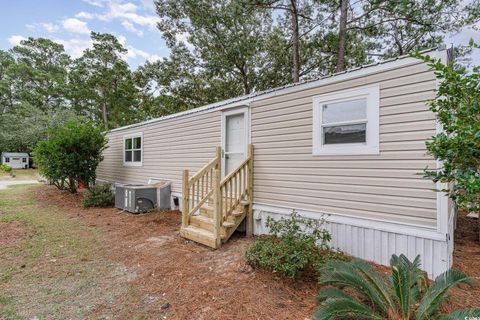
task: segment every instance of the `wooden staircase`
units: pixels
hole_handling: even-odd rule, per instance
[[[252,200],[253,196],[253,146],[248,144],[247,158],[235,169],[221,180],[221,149],[217,146],[215,158],[190,178],[188,170],[183,171],[182,225],[180,233],[183,237],[216,249],[228,240],[245,218],[247,221],[246,236],[251,236],[253,232]]]

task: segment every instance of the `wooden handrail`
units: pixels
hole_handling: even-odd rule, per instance
[[[225,205],[221,207],[223,221],[227,220],[230,215],[232,214],[235,209],[246,196],[247,196],[250,202],[254,193],[250,191],[253,189],[253,147],[250,143],[248,146],[246,159],[241,162],[238,166],[223,179],[220,185],[220,193],[222,198],[225,202]],[[252,208],[249,205],[249,210]]]
[[[217,157],[213,159],[201,169],[191,177],[190,176],[189,182],[189,186],[196,182],[203,176],[204,176],[207,171],[215,167],[217,167],[220,160]]]
[[[242,169],[245,164],[251,160],[248,158],[244,160],[236,167],[238,168],[235,169],[230,173],[226,176],[225,176],[221,182],[221,184],[222,186],[235,175],[238,171]]]
[[[211,160],[190,178],[188,169],[183,169],[182,202],[182,227],[188,227],[191,215],[197,211],[211,198],[214,193],[215,185],[217,184],[213,179],[219,179],[219,175],[215,172],[221,169],[221,148],[217,146],[215,156],[216,157]]]

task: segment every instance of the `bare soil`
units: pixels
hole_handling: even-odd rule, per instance
[[[27,233],[27,228],[23,223],[16,221],[12,221],[10,222],[0,222],[0,247],[6,246],[10,246],[15,244],[23,239]]]
[[[123,262],[132,278],[130,284],[141,292],[142,299],[133,305],[129,303],[129,316],[133,317],[139,313],[155,320],[162,311],[168,311],[168,318],[181,319],[301,319],[310,318],[315,308],[315,299],[318,289],[315,279],[307,279],[297,282],[283,278],[275,274],[252,269],[244,263],[244,254],[254,240],[237,234],[219,250],[213,250],[180,237],[179,233],[181,217],[179,212],[157,212],[140,215],[132,215],[113,208],[99,209],[84,209],[80,206],[81,194],[73,195],[61,192],[51,187],[44,187],[34,197],[45,205],[59,204],[71,215],[89,226],[102,230],[104,244],[108,249],[110,259]],[[108,310],[95,310],[100,313]]]

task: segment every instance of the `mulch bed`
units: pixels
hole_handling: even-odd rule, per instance
[[[74,195],[64,192],[60,192],[52,187],[43,187],[35,194],[35,198],[45,205],[58,205],[87,225],[102,230],[104,243],[109,252],[109,259],[122,262],[133,276],[129,284],[142,292],[144,297],[135,304],[128,303],[131,316],[148,314],[154,320],[161,313],[168,311],[168,318],[181,319],[310,319],[315,309],[315,302],[318,286],[315,279],[307,279],[295,282],[272,273],[252,269],[244,263],[244,253],[254,241],[241,235],[236,235],[218,250],[213,250],[182,238],[179,234],[181,219],[180,212],[157,212],[140,215],[132,215],[117,209],[109,208],[82,209],[81,204],[82,193]],[[95,309],[96,314],[108,313],[108,304]]]
[[[82,209],[81,204],[82,193],[74,195],[58,191],[52,187],[41,187],[34,197],[45,205],[59,205],[87,225],[102,230],[104,242],[109,251],[110,259],[124,263],[134,277],[129,283],[142,292],[144,298],[133,305],[129,302],[131,316],[148,314],[153,319],[160,313],[168,312],[169,318],[180,319],[310,319],[315,309],[315,298],[319,288],[315,278],[309,278],[294,282],[273,273],[253,270],[244,263],[244,253],[254,241],[241,235],[235,236],[219,250],[212,250],[180,237],[179,233],[181,216],[179,212],[158,212],[141,215],[133,215],[111,208]],[[478,241],[478,222],[467,218],[465,213],[459,213],[455,242],[454,267],[480,280],[480,245]],[[480,285],[472,288],[465,286],[453,290],[450,300],[441,307],[442,311],[449,312],[459,308],[469,308],[480,307]],[[105,305],[95,310],[98,314],[108,310],[109,306]],[[386,267],[378,266],[379,270],[386,271]]]
[[[443,311],[451,312],[460,308],[480,308],[480,254],[479,231],[479,223],[477,219],[466,218],[467,212],[459,211],[457,223],[457,228],[455,232],[454,262],[452,267],[460,270],[470,276],[476,279],[476,285],[472,287],[464,286],[452,290],[452,295],[448,302],[441,307]]]

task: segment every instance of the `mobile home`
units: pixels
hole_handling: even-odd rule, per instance
[[[15,169],[27,169],[30,167],[29,162],[30,157],[28,153],[18,152],[2,152],[1,157],[1,164],[9,166]]]
[[[309,81],[251,94],[160,118],[112,130],[108,134],[109,143],[97,173],[99,180],[121,183],[144,183],[158,179],[172,181],[172,197],[179,199],[179,209],[183,211],[181,235],[214,248],[225,242],[242,220],[247,220],[247,233],[261,234],[268,231],[265,226],[267,217],[281,217],[295,210],[301,215],[316,219],[325,218],[332,237],[332,246],[354,256],[386,265],[392,254],[405,254],[410,258],[421,255],[424,269],[432,276],[438,275],[452,265],[454,207],[446,196],[432,190],[441,187],[419,175],[425,167],[434,168],[441,165],[426,153],[425,142],[440,130],[434,114],[429,110],[427,102],[436,97],[437,80],[427,64],[413,57],[401,57]],[[447,61],[450,52],[442,48],[424,53]]]

